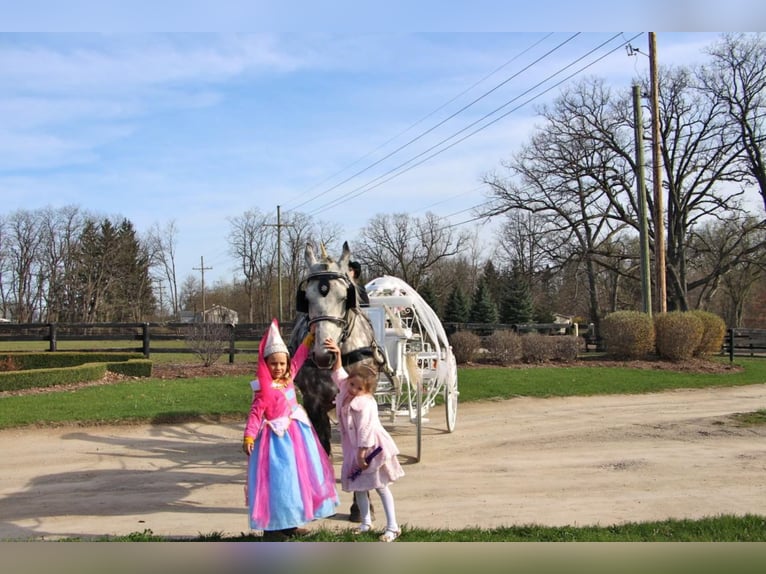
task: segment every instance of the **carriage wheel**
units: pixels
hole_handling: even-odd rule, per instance
[[[447,430],[451,433],[455,430],[457,414],[458,400],[459,393],[457,389],[457,374],[456,369],[454,369],[450,378],[445,385],[444,396],[446,415]]]

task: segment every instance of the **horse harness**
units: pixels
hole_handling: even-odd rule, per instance
[[[310,274],[299,286],[296,298],[296,311],[309,314],[309,302],[306,296],[306,288],[309,281],[319,281],[318,290],[322,298],[330,292],[330,281],[337,279],[342,281],[346,287],[346,296],[345,313],[343,317],[328,315],[321,315],[308,319],[308,325],[324,321],[332,321],[342,326],[341,335],[337,343],[339,347],[349,336],[360,313],[357,307],[357,293],[353,282],[347,275],[334,271],[330,271],[327,265],[323,264],[324,269]],[[373,335],[371,343],[368,347],[362,347],[341,355],[341,360],[344,367],[371,357],[387,373],[391,370]],[[365,314],[364,319],[369,321]]]

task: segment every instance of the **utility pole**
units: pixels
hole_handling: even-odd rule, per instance
[[[157,284],[157,289],[159,293],[159,319],[162,320],[164,316],[164,301],[163,303],[164,287],[163,280],[160,278],[152,278],[152,281]]]
[[[278,318],[280,325],[283,320],[283,308],[282,285],[282,263],[281,246],[282,242],[281,237],[281,232],[283,227],[292,226],[289,224],[283,224],[281,221],[281,206],[277,205],[277,221],[276,225],[271,225],[277,227],[277,262],[278,284]]]
[[[197,270],[201,271],[201,279],[202,301],[202,322],[205,322],[205,312],[206,308],[205,297],[205,270],[211,270],[213,267],[204,267],[204,259],[202,255],[200,258],[201,263],[199,268],[193,268],[193,270]]]
[[[652,141],[653,179],[654,218],[655,238],[654,244],[655,250],[656,282],[658,295],[658,313],[667,313],[666,261],[665,244],[663,191],[661,163],[659,104],[659,85],[656,40],[656,35],[653,31],[648,33],[649,47],[650,73],[651,78],[650,85]]]
[[[637,84],[633,84],[633,98],[635,133],[636,159],[636,179],[638,190],[638,196],[640,243],[640,253],[641,285],[643,312],[652,315],[649,255],[649,248],[647,222],[647,210],[646,189],[644,176],[643,131],[641,107],[641,87]]]

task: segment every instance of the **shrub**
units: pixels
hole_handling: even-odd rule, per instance
[[[710,312],[699,310],[689,312],[696,316],[702,321],[703,327],[702,337],[697,349],[693,352],[695,356],[705,356],[719,354],[721,351],[726,333],[726,326],[724,321],[721,317]]]
[[[107,370],[119,374],[135,377],[151,377],[153,362],[148,359],[141,359],[139,360],[132,360],[124,362],[107,363]]]
[[[11,360],[18,370],[61,368],[71,367],[88,363],[127,361],[133,359],[144,359],[144,354],[133,352],[102,352],[58,351],[56,352],[17,352],[0,354],[0,362]]]
[[[580,337],[572,335],[568,335],[564,336],[552,336],[550,337],[553,348],[553,359],[562,362],[571,362],[577,359],[579,353],[583,342]]]
[[[491,359],[496,361],[503,365],[509,365],[520,360],[522,356],[522,351],[521,338],[517,333],[510,331],[500,330],[485,338],[484,342],[484,346],[488,351]]]
[[[702,319],[690,312],[674,311],[658,315],[654,319],[657,349],[660,357],[672,360],[690,359],[699,346],[703,336],[704,325]]]
[[[529,333],[521,336],[522,356],[522,360],[527,363],[542,363],[551,360],[553,356],[553,348],[551,342],[554,337],[549,335],[545,335],[538,333]]]
[[[450,336],[449,339],[457,364],[463,364],[472,361],[479,351],[481,340],[479,336],[469,331],[457,331]]]
[[[13,356],[8,355],[4,357],[0,356],[0,372],[17,371],[18,367],[15,362]]]
[[[193,323],[186,337],[186,342],[188,346],[206,367],[215,363],[226,351],[228,347],[232,328],[229,324],[221,323]]]
[[[652,319],[648,314],[635,311],[617,311],[606,316],[601,323],[601,335],[607,354],[617,358],[632,359],[642,358],[654,351],[655,343],[655,333]]]

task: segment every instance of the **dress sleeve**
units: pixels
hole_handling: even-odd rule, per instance
[[[291,360],[291,377],[295,377],[298,372],[307,358],[308,357],[313,340],[313,334],[308,334],[301,343],[296,350]]]
[[[375,446],[375,425],[377,422],[377,414],[373,398],[369,395],[356,396],[352,401],[350,405],[351,415],[356,429],[357,437],[356,445],[365,448]]]
[[[260,396],[256,396],[252,402],[245,429],[244,434],[245,437],[256,438],[263,421],[264,405]]]
[[[348,379],[348,373],[343,367],[339,368],[341,369],[333,370],[331,374],[331,378],[336,385],[341,389],[342,389]]]

